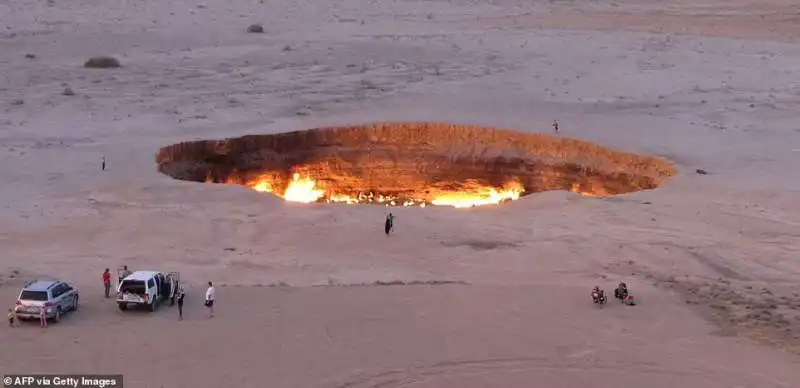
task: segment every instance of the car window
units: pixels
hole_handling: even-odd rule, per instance
[[[69,285],[65,283],[62,283],[62,286],[65,293],[70,291],[74,288]]]
[[[138,280],[123,280],[120,286],[120,291],[125,293],[125,292],[129,293],[140,294],[141,295],[145,293],[145,282]]]
[[[56,298],[63,294],[63,289],[61,285],[59,284],[52,288],[51,291],[53,298]]]
[[[20,296],[19,300],[42,301],[48,301],[47,291],[41,291],[23,290]]]
[[[153,279],[149,279],[148,282],[148,288],[152,288],[156,285],[155,284]]]

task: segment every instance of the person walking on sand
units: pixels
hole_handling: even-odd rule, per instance
[[[13,328],[14,327],[17,320],[16,312],[14,308],[9,308],[8,317],[9,327]]]
[[[47,315],[46,308],[45,306],[41,306],[40,309],[40,324],[42,328],[48,327],[47,326]]]
[[[213,317],[214,315],[215,290],[215,289],[211,281],[208,282],[208,287],[205,294],[205,305],[208,309],[209,313],[209,318]]]
[[[183,320],[183,309],[185,293],[183,287],[181,286],[178,291],[177,301],[179,317],[179,320]]]
[[[107,299],[110,295],[111,281],[110,269],[106,268],[102,275],[102,277],[104,285],[105,296]]]
[[[385,233],[388,237],[393,228],[393,223],[394,217],[392,213],[389,213],[386,218],[385,223]]]

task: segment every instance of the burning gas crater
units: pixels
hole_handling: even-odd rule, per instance
[[[429,204],[436,205],[445,205],[460,208],[494,204],[498,204],[504,201],[518,199],[524,192],[524,187],[517,181],[511,181],[498,188],[488,186],[475,181],[465,181],[457,191],[437,190],[428,190],[424,193],[397,194],[374,192],[339,193],[334,189],[327,188],[311,177],[295,172],[282,190],[275,190],[275,184],[281,180],[273,174],[265,174],[253,179],[233,178],[227,178],[224,183],[244,185],[257,191],[276,194],[287,201],[307,203],[319,202],[357,204],[384,204],[388,206],[417,206],[424,207]],[[212,175],[206,178],[206,183],[217,183]]]
[[[564,190],[591,196],[605,196],[657,188],[664,178],[675,174],[673,165],[661,159],[621,152],[578,140],[506,130],[471,126],[428,123],[383,123],[361,126],[316,129],[268,135],[252,135],[232,139],[185,142],[162,148],[156,157],[160,172],[181,180],[242,185],[258,191],[277,195],[288,201],[308,203],[383,204],[389,206],[415,206],[440,205],[461,208],[498,204],[529,194],[550,190]]]

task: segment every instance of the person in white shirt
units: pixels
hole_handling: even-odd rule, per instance
[[[211,281],[208,282],[208,287],[205,294],[205,305],[209,310],[209,317],[213,317],[214,313],[213,307],[215,299],[215,289]]]

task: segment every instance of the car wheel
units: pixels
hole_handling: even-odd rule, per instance
[[[56,313],[54,318],[54,322],[60,322],[61,320],[61,318],[62,310],[60,306],[58,308],[57,306]]]
[[[157,308],[157,301],[154,300],[149,306],[149,311],[151,312],[155,312]]]
[[[78,311],[79,307],[79,298],[76,294],[76,296],[74,296],[72,306],[72,311]]]
[[[127,303],[118,303],[118,308],[123,311],[127,310]]]

